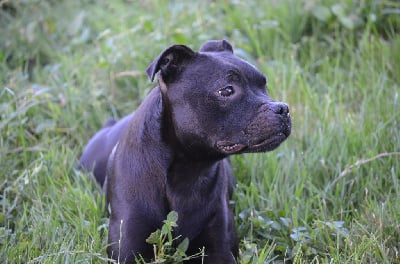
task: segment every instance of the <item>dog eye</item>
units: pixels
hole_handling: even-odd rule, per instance
[[[218,93],[220,96],[227,97],[228,97],[234,94],[235,91],[234,90],[233,86],[227,86],[223,88],[219,90],[218,89]]]

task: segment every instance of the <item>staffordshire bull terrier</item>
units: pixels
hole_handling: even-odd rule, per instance
[[[234,55],[231,44],[223,40],[205,42],[197,53],[185,45],[174,45],[166,49],[151,63],[146,72],[152,81],[157,75],[158,86],[152,90],[135,112],[118,121],[109,120],[87,145],[80,159],[79,167],[93,172],[98,182],[105,187],[110,210],[108,256],[126,263],[134,263],[136,257],[140,256],[149,261],[153,256],[153,247],[145,241],[149,235],[161,226],[168,213],[173,210],[179,214],[178,225],[174,230],[174,235],[190,239],[187,254],[196,254],[204,247],[205,258],[192,260],[186,263],[234,263],[238,253],[238,241],[235,229],[233,209],[230,205],[234,182],[228,156],[248,152],[266,152],[277,148],[291,133],[291,118],[286,104],[272,100],[266,92],[267,78],[251,64]]]

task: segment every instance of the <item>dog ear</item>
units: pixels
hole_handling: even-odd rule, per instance
[[[151,81],[153,81],[155,76],[157,72],[161,71],[161,75],[160,75],[165,82],[168,82],[170,78],[177,74],[185,62],[189,60],[195,56],[195,52],[191,49],[184,45],[173,45],[162,52],[149,66],[146,71],[147,74]]]
[[[199,51],[202,52],[229,52],[233,54],[233,50],[232,46],[228,41],[224,40],[213,40],[205,42],[202,46],[201,46]]]

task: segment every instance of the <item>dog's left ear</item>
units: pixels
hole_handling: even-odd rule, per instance
[[[206,42],[200,47],[199,52],[229,52],[233,54],[233,50],[232,46],[228,41],[224,40],[211,40]]]
[[[184,66],[184,64],[195,56],[195,52],[187,46],[183,45],[173,45],[162,52],[149,66],[146,71],[149,78],[153,81],[156,73],[160,71],[160,75],[163,81],[167,83],[170,80],[174,78]]]

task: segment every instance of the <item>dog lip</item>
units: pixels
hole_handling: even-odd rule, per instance
[[[290,136],[291,132],[291,124],[288,124],[286,128],[284,129],[283,130],[280,134],[279,132],[278,135],[281,134],[283,134],[286,138]]]
[[[226,154],[233,154],[239,152],[245,148],[246,146],[242,144],[238,143],[235,143],[227,141],[218,141],[216,145],[218,149]]]
[[[258,142],[259,143],[252,144],[248,146],[247,151],[250,152],[269,151],[274,149],[278,147],[281,143],[287,139],[289,135],[287,133],[289,132],[283,131],[285,132],[280,132],[273,136]]]
[[[291,132],[290,124],[284,129],[280,132],[279,132],[274,135],[255,142],[250,142],[246,145],[229,141],[218,141],[216,144],[217,149],[222,152],[226,154],[237,154],[245,152],[253,152],[268,151],[272,150],[276,148],[284,141],[288,138]]]
[[[272,150],[278,147],[281,143],[287,139],[289,135],[288,135],[286,131],[284,132],[280,132],[273,136],[253,144],[246,145],[238,143],[234,143],[229,141],[221,141],[217,142],[216,147],[222,152],[226,154],[237,154],[243,152],[252,152],[267,151]]]

